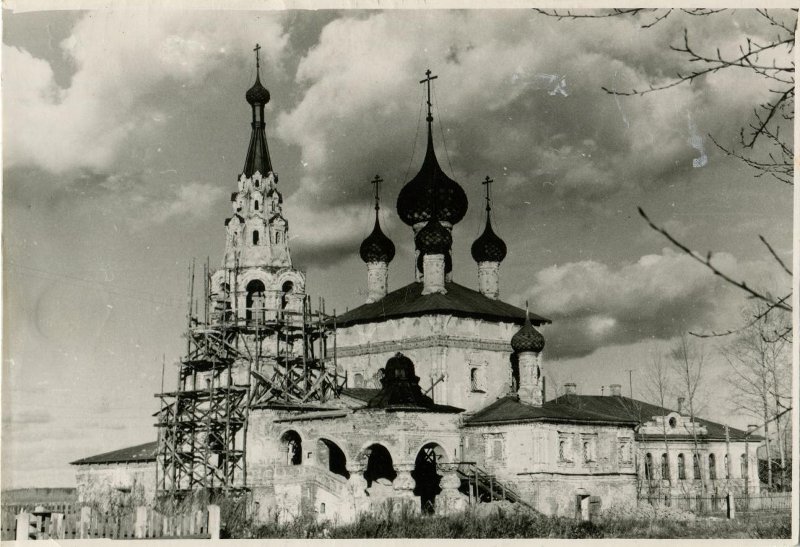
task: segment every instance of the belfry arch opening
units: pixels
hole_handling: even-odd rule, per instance
[[[282,450],[284,456],[283,461],[286,465],[296,466],[302,464],[302,440],[300,436],[296,431],[290,430],[283,434],[280,439]]]
[[[367,464],[364,476],[367,482],[367,486],[370,487],[374,481],[383,478],[391,482],[396,478],[397,474],[393,466],[393,461],[390,453],[385,447],[379,444],[374,444],[367,448],[365,452],[367,455]]]
[[[446,452],[438,443],[428,443],[421,448],[416,457],[414,470],[411,474],[415,481],[415,487],[413,493],[420,498],[421,509],[423,513],[433,514],[435,510],[435,501],[436,497],[441,491],[440,483],[442,476],[439,472],[440,470],[440,464],[446,462]]]
[[[265,287],[263,282],[259,280],[251,280],[246,287],[246,301],[245,305],[246,311],[246,319],[249,321],[254,320],[258,317],[263,318],[265,302]]]
[[[317,440],[317,455],[319,463],[329,471],[348,479],[350,475],[346,465],[347,461],[344,453],[338,445],[331,441],[325,438]]]
[[[294,288],[294,283],[291,281],[287,281],[282,284],[281,290],[281,308],[285,309],[288,303],[288,295],[292,293]]]

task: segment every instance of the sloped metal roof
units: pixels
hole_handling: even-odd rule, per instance
[[[139,462],[144,462],[155,461],[157,451],[158,443],[154,441],[101,454],[84,458],[70,463],[74,465]]]
[[[447,294],[436,293],[422,296],[423,283],[413,282],[394,291],[375,303],[364,304],[336,318],[337,327],[343,327],[358,324],[376,322],[395,318],[427,315],[441,313],[464,317],[483,319],[497,322],[504,321],[522,325],[525,320],[525,310],[499,300],[491,299],[476,291],[453,282],[445,283]],[[535,314],[530,313],[531,322],[535,325],[550,324],[550,320]]]
[[[634,426],[637,422],[629,417],[625,417],[610,415],[587,408],[564,404],[556,404],[552,401],[548,401],[541,406],[534,406],[520,402],[517,397],[507,396],[496,401],[465,419],[465,426],[484,425],[503,423],[528,422],[533,421],[575,423],[606,423],[628,425]]]

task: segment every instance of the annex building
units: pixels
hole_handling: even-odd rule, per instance
[[[464,188],[442,170],[433,145],[429,72],[421,83],[428,86],[426,154],[418,173],[399,191],[395,213],[407,225],[416,250],[416,279],[405,287],[390,288],[389,272],[396,248],[379,226],[380,178],[375,179],[375,225],[358,250],[366,266],[367,301],[337,317],[312,304],[303,271],[292,262],[284,202],[267,144],[265,108],[271,96],[261,82],[257,64],[257,79],[245,96],[252,112],[251,135],[243,168],[231,190],[231,216],[224,221],[225,252],[220,268],[203,270],[201,305],[188,313],[186,354],[181,359],[174,390],[158,394],[157,441],[73,461],[82,503],[113,500],[151,503],[160,497],[184,497],[202,489],[249,496],[259,518],[288,520],[304,512],[345,522],[362,513],[404,503],[415,511],[456,512],[471,503],[502,499],[527,505],[544,513],[570,516],[653,493],[758,489],[755,437],[739,430],[622,396],[618,385],[606,396],[577,395],[573,384],[558,398],[546,400],[543,381],[545,338],[538,329],[551,321],[500,300],[501,270],[508,246],[493,230],[489,177],[485,181],[485,230],[471,245],[472,264],[454,264],[452,228],[469,212]],[[451,280],[454,267],[475,269],[476,287],[466,287]]]

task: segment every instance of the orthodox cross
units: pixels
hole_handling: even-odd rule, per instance
[[[376,212],[379,208],[380,192],[380,185],[383,181],[378,174],[371,182],[374,187],[375,206]]]
[[[431,98],[431,81],[438,78],[438,75],[434,76],[431,76],[432,72],[429,68],[425,73],[427,77],[419,82],[421,84],[427,84],[427,101],[428,111],[426,121],[430,122],[433,120],[431,112],[431,105],[432,107]]]
[[[256,56],[257,74],[260,68],[259,52],[261,48],[261,46],[257,43],[253,51],[255,52]]]
[[[490,186],[494,181],[487,175],[485,179],[481,184],[485,186],[486,190],[486,208],[487,212],[491,210]]]

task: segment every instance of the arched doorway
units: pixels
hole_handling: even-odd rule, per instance
[[[300,465],[302,462],[302,440],[296,431],[290,430],[283,434],[280,439],[284,458],[283,460],[286,465]]]
[[[394,469],[391,455],[385,447],[379,444],[373,444],[364,451],[367,456],[367,464],[364,476],[367,482],[368,489],[375,480],[382,478],[392,481],[396,478],[397,474]]]
[[[319,439],[317,442],[318,461],[332,473],[339,475],[345,478],[349,478],[350,474],[347,470],[346,463],[346,456],[339,446],[327,439]]]
[[[249,282],[246,287],[246,318],[249,322],[258,318],[263,322],[265,301],[264,295],[265,291],[265,287],[263,282],[257,279]]]
[[[442,476],[439,472],[439,463],[445,463],[446,457],[446,453],[442,447],[435,443],[428,443],[421,448],[416,457],[414,470],[411,474],[415,481],[415,487],[413,493],[420,497],[421,508],[422,512],[430,514],[434,513],[435,507],[435,498],[441,491],[440,483]]]

